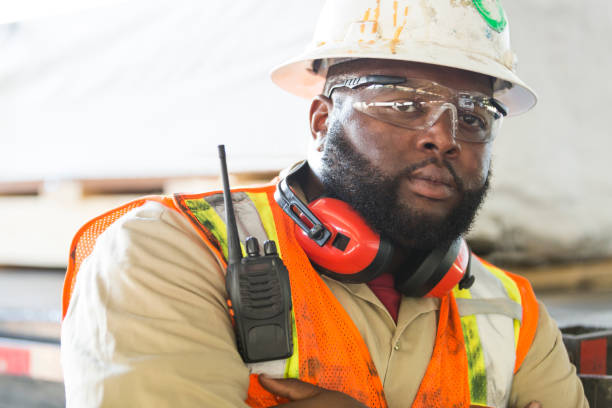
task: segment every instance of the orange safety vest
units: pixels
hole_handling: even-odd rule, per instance
[[[232,198],[242,193],[254,204],[268,238],[277,241],[279,252],[289,272],[293,307],[294,331],[294,355],[289,359],[287,375],[325,388],[342,392],[371,407],[387,407],[382,384],[363,338],[347,313],[315,270],[294,237],[294,223],[276,203],[273,196],[276,185],[232,190]],[[475,316],[460,316],[457,302],[469,302],[472,297],[468,291],[460,291],[456,288],[442,299],[435,344],[431,359],[412,407],[452,407],[486,406],[486,396],[482,397],[482,370],[478,370],[478,359],[482,359],[482,350],[473,336],[478,336],[478,329],[469,325]],[[72,243],[63,292],[63,316],[66,315],[79,268],[92,251],[98,236],[123,215],[149,201],[155,201],[175,210],[187,218],[216,257],[224,264],[227,254],[225,230],[215,227],[215,223],[221,225],[223,221],[210,205],[211,199],[220,197],[219,191],[196,195],[176,195],[172,197],[155,196],[142,198],[105,213],[84,225],[76,235]],[[515,289],[514,301],[519,302],[522,315],[514,324],[516,352],[514,372],[519,368],[531,345],[537,326],[538,306],[530,284],[523,278],[497,269],[490,264],[483,264]],[[279,400],[260,386],[256,373],[251,375],[246,403],[253,407],[267,407],[279,404]],[[236,216],[240,221],[240,210]]]

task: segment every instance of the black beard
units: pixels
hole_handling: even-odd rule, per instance
[[[489,173],[481,188],[473,190],[467,190],[449,162],[444,160],[443,164],[452,175],[461,198],[458,204],[444,218],[428,215],[399,203],[398,192],[400,184],[405,177],[410,175],[417,169],[439,161],[432,158],[409,166],[394,177],[387,177],[378,169],[370,164],[347,140],[339,123],[335,121],[329,128],[320,171],[321,180],[329,196],[337,198],[347,203],[355,209],[375,231],[391,241],[395,246],[409,250],[429,251],[437,247],[447,246],[459,236],[469,231],[476,214],[486,195],[489,185]]]

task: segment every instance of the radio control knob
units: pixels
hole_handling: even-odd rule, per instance
[[[275,241],[271,240],[268,240],[264,242],[264,254],[267,255],[277,255],[277,249]]]
[[[260,252],[259,251],[259,244],[257,238],[253,237],[248,237],[246,240],[246,251],[248,256],[250,257],[254,257],[259,256]]]

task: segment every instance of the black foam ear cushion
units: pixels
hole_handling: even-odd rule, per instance
[[[458,238],[448,246],[437,248],[427,255],[425,259],[412,274],[407,277],[398,274],[396,277],[395,286],[398,291],[408,297],[424,297],[442,280],[453,264],[459,253],[461,246],[462,238]]]

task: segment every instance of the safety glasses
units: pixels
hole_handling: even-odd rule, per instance
[[[432,127],[447,110],[449,115],[453,138],[468,142],[485,143],[494,139],[498,133],[507,110],[500,102],[489,96],[476,91],[459,91],[428,80],[377,75],[351,78],[335,84],[328,84],[326,94],[329,98],[335,89],[346,87],[355,91],[352,95],[354,109],[383,122],[411,130],[424,131]]]

